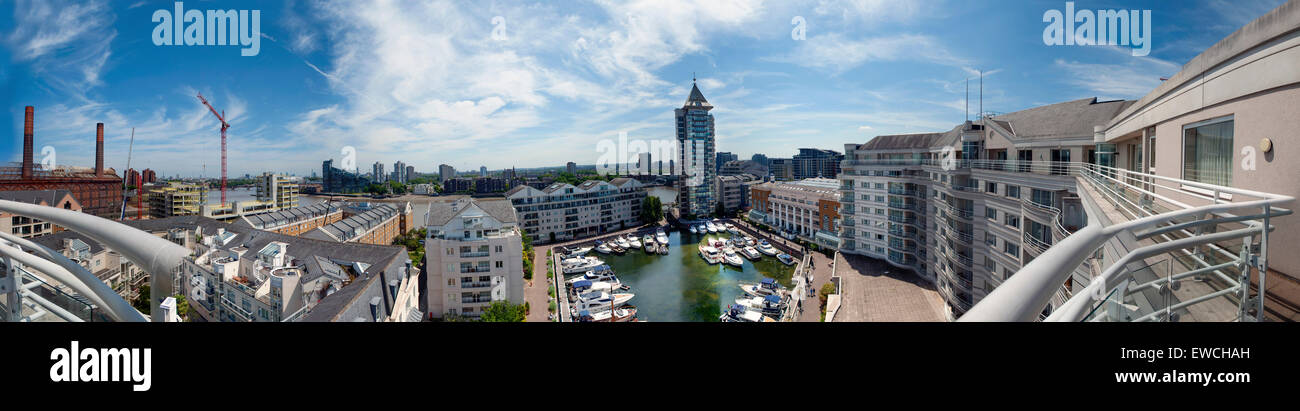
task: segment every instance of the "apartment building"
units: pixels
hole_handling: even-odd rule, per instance
[[[1042,106],[965,123],[943,133],[879,136],[862,145],[846,144],[845,172],[840,176],[844,216],[841,251],[879,258],[899,267],[910,269],[936,283],[953,319],[961,315],[1029,261],[1087,222],[1077,191],[1071,163],[1097,157],[1093,129],[1131,105],[1132,101],[1099,101],[1093,98]],[[953,149],[945,159],[945,148]]]
[[[752,220],[830,248],[837,248],[840,244],[838,228],[839,224],[840,195],[838,180],[815,178],[789,182],[773,182],[758,184],[750,187],[751,207],[748,216]]]
[[[793,156],[790,161],[792,177],[797,180],[816,178],[825,178],[834,179],[840,171],[840,163],[844,157],[841,153],[831,150],[811,148],[800,148],[799,153]]]
[[[790,181],[795,179],[794,167],[791,159],[787,158],[774,158],[769,160],[770,164],[769,171],[773,179],[777,181]]]
[[[439,165],[440,183],[445,184],[447,180],[455,178],[456,174],[454,167],[444,164]]]
[[[58,190],[36,190],[0,191],[0,199],[39,205],[55,207],[81,212],[82,208],[80,204],[68,190],[56,189]],[[63,228],[42,220],[13,214],[5,212],[0,212],[0,232],[5,232],[24,238],[30,238],[63,231]]]
[[[715,179],[718,169],[716,165],[715,118],[709,112],[714,108],[704,97],[694,82],[690,94],[684,106],[675,110],[675,126],[678,145],[678,159],[681,166],[681,177],[678,182],[680,212],[681,216],[707,216],[714,213],[718,198],[715,189]]]
[[[1300,167],[1279,159],[1300,155],[1300,148],[1274,140],[1300,126],[1294,107],[1300,107],[1300,71],[1273,69],[1300,65],[1300,3],[1289,2],[1246,26],[1193,59],[1180,72],[1137,101],[1077,100],[980,118],[943,133],[879,136],[864,144],[847,144],[841,184],[844,200],[841,251],[880,258],[896,266],[911,269],[936,284],[955,319],[1003,283],[1063,239],[1091,224],[1106,227],[1194,206],[1256,199],[1263,193],[1300,196]],[[1294,307],[1300,257],[1292,253],[1251,255],[1244,270],[1214,263],[1239,258],[1240,243],[1213,243],[1133,262],[1119,269],[1149,280],[1182,272],[1212,270],[1214,278],[1200,277],[1170,297],[1128,295],[1122,290],[1112,291],[1133,310],[1126,312],[1106,310],[1110,319],[1159,318],[1164,320],[1233,321],[1260,317],[1293,320],[1300,318]],[[1224,222],[1194,230],[1166,227],[1160,236],[1108,240],[1079,265],[1045,267],[1062,273],[1065,279],[1041,314],[1045,318],[1086,287],[1103,268],[1140,247],[1237,227]],[[1259,312],[1245,303],[1251,290],[1241,284],[1266,264],[1271,278],[1283,278],[1266,300],[1285,302]],[[1254,238],[1254,249],[1300,241],[1295,218],[1278,218],[1271,238]],[[1163,309],[1163,299],[1171,298],[1178,308]]]
[[[33,238],[32,241],[50,249],[70,259],[87,270],[125,299],[131,301],[138,297],[142,286],[148,285],[149,275],[139,267],[118,253],[104,247],[99,243],[86,236],[74,231],[65,231]],[[77,294],[70,289],[66,289],[61,292]],[[61,284],[52,288],[61,289],[67,287]],[[50,284],[60,284],[54,281],[45,281]]]
[[[208,198],[208,187],[204,184],[171,181],[152,189],[147,195],[150,216],[154,218],[163,218],[177,216],[200,215]]]
[[[300,186],[293,179],[288,176],[274,173],[263,173],[258,179],[256,183],[256,200],[264,202],[269,202],[273,204],[273,210],[285,210],[294,208],[299,206]]]
[[[292,208],[285,210],[258,214],[244,215],[235,220],[231,225],[275,232],[287,235],[301,235],[315,229],[339,222],[344,218],[343,209],[336,204],[330,203],[320,203],[309,206]]]
[[[723,175],[716,178],[716,191],[719,195],[719,200],[725,212],[732,212],[743,209],[749,203],[748,196],[750,187],[747,183],[757,180],[757,177],[751,174],[740,174],[736,175]]]
[[[208,322],[362,321],[369,322],[420,321],[423,317],[418,301],[418,271],[411,264],[403,247],[329,242],[256,230],[233,232],[219,226],[215,228],[199,226],[194,229],[202,239],[194,256],[186,260],[181,268],[182,288],[195,316]]]
[[[608,182],[597,180],[588,180],[576,186],[565,183],[555,183],[541,190],[528,186],[517,186],[506,193],[506,198],[510,200],[518,214],[524,234],[530,236],[532,241],[542,243],[582,238],[635,226],[640,224],[641,203],[647,195],[643,184],[637,180],[629,178],[616,178]]]
[[[401,203],[354,203],[344,209],[345,217],[340,221],[308,231],[304,237],[330,241],[385,245],[391,244],[393,239],[413,229],[412,208],[409,202]]]
[[[425,240],[427,279],[426,305],[431,316],[442,319],[449,315],[476,318],[494,301],[507,301],[513,304],[523,304],[523,256],[522,239],[516,211],[510,202],[503,199],[475,199],[464,198],[454,201],[431,203],[427,223],[428,234]]]

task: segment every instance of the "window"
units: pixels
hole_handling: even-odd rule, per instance
[[[495,268],[503,268],[503,262],[501,261],[496,261],[495,264]]]
[[[991,246],[996,247],[997,241],[997,237],[994,235],[987,232],[985,232],[985,238],[986,244],[990,245]]]
[[[1008,185],[1006,188],[1006,193],[1007,197],[1016,198],[1020,198],[1020,187],[1016,186]]]
[[[986,218],[991,219],[996,221],[998,214],[997,210],[993,208],[989,207],[990,208],[986,208]]]
[[[1004,251],[1009,254],[1018,258],[1019,256],[1019,245],[1004,241]]]
[[[1007,214],[1005,220],[1005,225],[1015,228],[1019,228],[1019,217],[1011,214]]]
[[[1188,125],[1183,128],[1183,179],[1210,184],[1227,186],[1231,184],[1233,153],[1233,116]]]
[[[991,182],[986,182],[986,192],[996,194],[997,192],[997,183]]]

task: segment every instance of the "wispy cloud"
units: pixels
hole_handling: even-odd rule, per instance
[[[938,40],[931,36],[919,34],[904,34],[858,39],[851,39],[839,33],[831,33],[810,37],[802,42],[790,53],[769,57],[765,60],[793,64],[806,67],[828,70],[835,73],[841,73],[869,62],[920,61],[955,67],[970,66],[969,61],[952,53]]]

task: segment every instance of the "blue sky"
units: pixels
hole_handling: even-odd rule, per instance
[[[167,176],[219,176],[219,123],[194,96],[199,91],[229,117],[229,175],[275,171],[307,175],[346,146],[356,147],[358,167],[401,160],[427,173],[443,162],[460,170],[596,163],[598,142],[626,131],[631,139],[672,139],[673,109],[685,102],[693,72],[715,111],[719,151],[787,158],[801,146],[842,150],[845,143],[862,143],[876,135],[946,130],[963,120],[965,79],[984,69],[984,110],[1006,112],[1085,97],[1138,99],[1205,49],[1284,1],[1078,1],[1076,9],[1152,9],[1153,45],[1149,56],[1135,57],[1119,47],[1044,46],[1042,13],[1065,8],[1065,1],[854,0],[834,1],[683,0],[506,2],[502,1],[347,1],[333,2],[185,1],[185,9],[261,10],[261,54],[241,58],[238,46],[155,46],[151,40],[153,11],[173,8],[173,2],[0,0],[1,129],[10,134],[0,157],[20,161],[23,106],[36,106],[36,152],[53,145],[59,164],[93,166],[94,123],[105,122],[108,166],[124,170],[131,127],[136,127],[133,168],[152,168]],[[791,39],[794,17],[806,20],[806,40]],[[505,40],[493,39],[495,16],[503,16]]]

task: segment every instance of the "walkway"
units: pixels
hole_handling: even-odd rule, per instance
[[[530,311],[527,317],[527,322],[542,322],[551,321],[547,318],[549,301],[547,273],[547,250],[558,250],[558,247],[579,244],[590,244],[599,239],[610,238],[623,234],[648,230],[652,231],[657,226],[639,226],[587,238],[544,245],[534,245],[535,256],[533,279],[525,284],[525,300],[530,304]],[[555,281],[564,278],[557,266],[555,272]],[[557,301],[557,315],[565,312]],[[561,287],[556,290],[557,294],[566,291]]]
[[[896,268],[881,260],[855,255],[840,254],[836,261],[836,272],[843,282],[841,305],[835,318],[836,322],[940,322],[946,320],[943,300],[932,285],[907,270]]]

